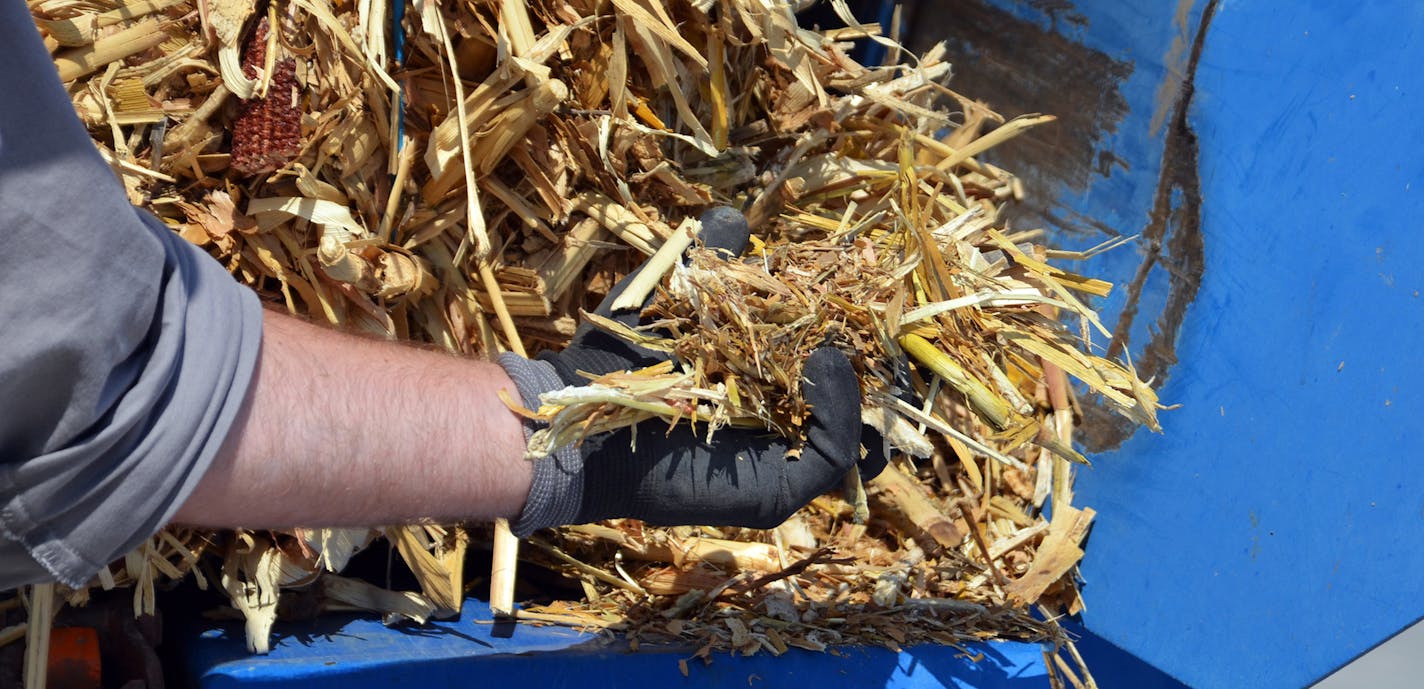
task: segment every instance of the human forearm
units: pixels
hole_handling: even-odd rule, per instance
[[[508,354],[497,365],[348,336],[269,312],[254,387],[226,446],[178,515],[177,521],[209,526],[265,527],[379,525],[428,518],[442,521],[510,517],[515,533],[616,517],[640,518],[660,524],[711,524],[770,528],[819,493],[834,487],[860,458],[859,385],[851,361],[829,346],[817,350],[804,363],[802,389],[811,412],[796,457],[787,457],[793,442],[762,430],[723,428],[710,440],[694,427],[653,421],[635,437],[633,429],[596,434],[530,463],[524,462],[524,422],[502,405],[499,390],[530,405],[543,392],[587,383],[585,375],[637,369],[666,355],[636,350],[592,327],[581,327],[563,351],[533,361]],[[702,216],[704,245],[736,256],[750,234],[740,213],[718,208]],[[638,325],[641,309],[611,309],[624,282],[598,308],[599,315]],[[881,460],[860,462],[863,477],[873,477],[885,463]]]
[[[497,397],[501,388],[518,400],[514,387],[499,365],[340,333],[273,312],[266,312],[261,356],[246,404],[221,453],[174,519],[179,523],[219,527],[268,527],[377,525],[427,519],[448,520],[517,516],[529,490],[531,467],[522,458],[524,439],[520,421]]]

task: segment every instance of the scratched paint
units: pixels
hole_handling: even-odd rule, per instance
[[[956,71],[950,85],[961,93],[986,101],[1008,117],[1027,112],[1053,113],[1061,119],[990,153],[992,161],[1022,176],[1029,194],[1024,203],[1010,209],[1007,218],[1015,229],[1041,227],[1049,231],[1049,243],[1066,248],[1084,248],[1121,235],[1139,236],[1134,245],[1094,260],[1083,270],[1120,285],[1115,294],[1098,304],[1113,332],[1111,342],[1094,344],[1115,356],[1128,355],[1144,377],[1160,387],[1169,379],[1177,360],[1176,345],[1204,268],[1200,221],[1201,198],[1196,139],[1190,121],[1192,78],[1205,32],[1202,10],[1191,0],[1178,0],[1166,35],[1154,37],[1140,28],[1130,10],[1117,8],[1105,15],[1095,6],[1097,27],[1070,2],[1059,0],[984,1],[933,0],[917,5],[908,44],[920,51],[944,39]],[[1131,425],[1086,396],[1078,439],[1091,453],[1115,449],[1136,430]],[[1109,37],[1108,45],[1093,45],[1094,37]]]
[[[949,85],[964,96],[984,101],[1006,118],[1033,112],[1053,114],[1060,119],[991,152],[991,160],[1021,177],[1030,193],[1023,203],[1010,207],[1007,218],[1014,228],[1048,227],[1061,232],[1117,235],[1117,230],[1073,212],[1069,199],[1087,190],[1094,180],[1125,164],[1103,144],[1115,131],[1129,108],[1118,87],[1132,72],[1132,65],[1069,39],[1053,27],[1080,25],[1085,19],[1069,11],[1070,3],[1037,1],[1047,20],[1043,25],[983,2],[956,0],[932,0],[914,4],[908,25],[918,28],[908,36],[907,45],[918,54],[945,40],[955,72]]]
[[[1195,301],[1206,265],[1201,228],[1202,200],[1199,143],[1189,117],[1195,90],[1195,72],[1218,0],[1209,0],[1193,37],[1186,67],[1165,132],[1163,162],[1153,206],[1140,238],[1144,256],[1131,282],[1126,285],[1126,303],[1120,312],[1107,351],[1109,356],[1119,356],[1130,348],[1136,320],[1144,315],[1154,321],[1134,359],[1140,376],[1159,387],[1166,383],[1177,361],[1176,346],[1189,306]],[[1137,429],[1096,400],[1084,400],[1084,422],[1080,438],[1092,452],[1118,448]],[[1155,289],[1166,292],[1153,314],[1140,311],[1152,274],[1158,274]]]

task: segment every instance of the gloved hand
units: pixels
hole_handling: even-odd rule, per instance
[[[806,441],[798,458],[785,456],[792,442],[765,430],[722,428],[710,444],[685,424],[668,431],[665,422],[653,421],[588,438],[578,447],[565,447],[535,462],[533,481],[523,512],[511,527],[521,537],[541,528],[621,517],[638,518],[657,525],[698,524],[773,528],[816,496],[836,487],[860,457],[861,426],[859,384],[850,361],[841,352],[827,346],[810,354],[803,368],[803,392],[811,412]],[[534,362],[506,353],[500,360],[530,408],[537,407],[539,393],[587,382],[578,370],[597,375],[656,364],[667,356],[632,344],[585,324],[561,353],[544,355]],[[744,217],[730,208],[715,208],[702,215],[704,246],[740,255],[750,235]],[[618,283],[596,312],[636,327],[641,309],[612,312],[611,305],[632,278]],[[875,451],[860,469],[866,481],[885,467],[884,457]]]

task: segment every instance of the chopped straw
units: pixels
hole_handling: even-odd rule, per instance
[[[1130,420],[1155,430],[1158,399],[1127,363],[1100,356],[1093,339],[1106,333],[1089,303],[1112,287],[1058,263],[1079,256],[1031,245],[1004,225],[1002,210],[1026,192],[1018,178],[979,157],[1053,117],[1004,118],[948,87],[950,68],[942,45],[897,65],[860,65],[847,55],[851,36],[901,47],[833,2],[851,28],[822,33],[799,27],[790,5],[779,0],[475,0],[417,3],[397,27],[388,13],[311,0],[123,0],[107,3],[34,0],[29,4],[80,115],[133,200],[223,263],[237,279],[296,314],[388,338],[429,342],[468,356],[561,348],[581,318],[673,356],[659,368],[606,375],[589,388],[548,396],[534,413],[551,423],[529,450],[533,457],[602,429],[691,416],[706,434],[736,423],[800,438],[808,414],[800,392],[800,363],[817,346],[840,348],[861,375],[863,420],[883,431],[894,462],[880,478],[816,500],[774,532],[692,526],[654,529],[628,519],[549,531],[524,554],[526,563],[566,574],[585,596],[525,606],[523,619],[623,631],[629,643],[674,640],[745,654],[846,645],[963,644],[993,638],[1044,641],[1057,676],[1087,679],[1062,628],[1033,609],[1077,611],[1075,569],[1092,512],[1071,506],[1075,394],[1096,394]],[[218,586],[247,617],[251,648],[262,651],[282,587],[328,578],[328,602],[421,618],[454,612],[461,602],[464,546],[483,526],[373,528],[395,543],[423,589],[390,597],[330,575],[370,538],[332,530],[165,532],[95,578],[94,587],[134,587],[139,610],[151,609],[154,581],[191,575]],[[653,275],[647,329],[631,330],[589,314],[612,286],[714,204],[743,209],[754,231],[748,253],[732,260],[694,247]],[[266,95],[299,125],[300,140],[276,152],[233,136],[237,104]],[[258,18],[270,25],[260,68],[242,69]],[[238,145],[277,169],[243,174],[231,155]],[[296,64],[291,93],[267,92],[283,65]],[[498,531],[499,575],[513,574],[508,532]],[[88,589],[61,592],[62,600],[82,605]],[[387,41],[403,44],[400,64]]]

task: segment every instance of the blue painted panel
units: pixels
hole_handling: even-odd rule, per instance
[[[1091,260],[1084,272],[1117,282],[1120,290],[1097,305],[1141,368],[1162,383],[1163,401],[1184,406],[1163,416],[1166,435],[1089,433],[1096,468],[1079,473],[1078,502],[1100,510],[1083,568],[1088,628],[1197,687],[1294,687],[1306,685],[1424,615],[1419,572],[1424,561],[1424,481],[1411,468],[1423,376],[1415,359],[1424,338],[1424,243],[1418,239],[1419,195],[1424,94],[1416,89],[1424,8],[1417,3],[1229,2],[1124,3],[1117,0],[922,0],[914,22],[921,46],[948,37],[960,89],[1011,114],[1039,109],[1065,118],[994,153],[1044,197],[1018,220],[1048,228],[1058,246],[1084,248],[1109,235],[1143,234],[1133,247]]]
[[[1139,434],[1079,475],[1079,502],[1101,510],[1084,567],[1087,627],[1196,687],[1304,687],[1424,615],[1424,481],[1412,465],[1420,444],[1421,372],[1416,356],[1424,339],[1424,243],[1419,240],[1424,134],[1417,121],[1424,97],[1416,87],[1424,11],[1417,3],[1347,4],[1321,1],[1306,3],[1229,2],[1218,6],[1205,37],[1187,123],[1199,143],[1204,275],[1176,342],[1179,360],[1161,394],[1183,408],[1164,414],[1165,435]],[[1079,2],[1081,11],[1112,2]]]
[[[877,648],[844,648],[827,655],[794,649],[778,658],[764,652],[748,658],[717,654],[710,665],[690,659],[687,678],[681,674],[677,660],[690,657],[693,649],[643,646],[638,653],[626,653],[626,642],[556,627],[517,626],[509,638],[493,636],[487,604],[470,600],[460,620],[433,623],[429,626],[388,628],[368,617],[332,616],[308,623],[280,623],[271,655],[254,657],[245,651],[241,623],[215,623],[191,619],[179,621],[180,633],[169,635],[181,647],[172,655],[187,664],[180,675],[203,689],[351,689],[403,685],[427,688],[481,685],[513,685],[551,688],[741,687],[805,689],[808,685],[921,689],[1041,689],[1048,684],[1039,645],[1008,643],[971,644],[968,649],[984,657],[975,663],[954,648],[916,645],[897,653]]]

